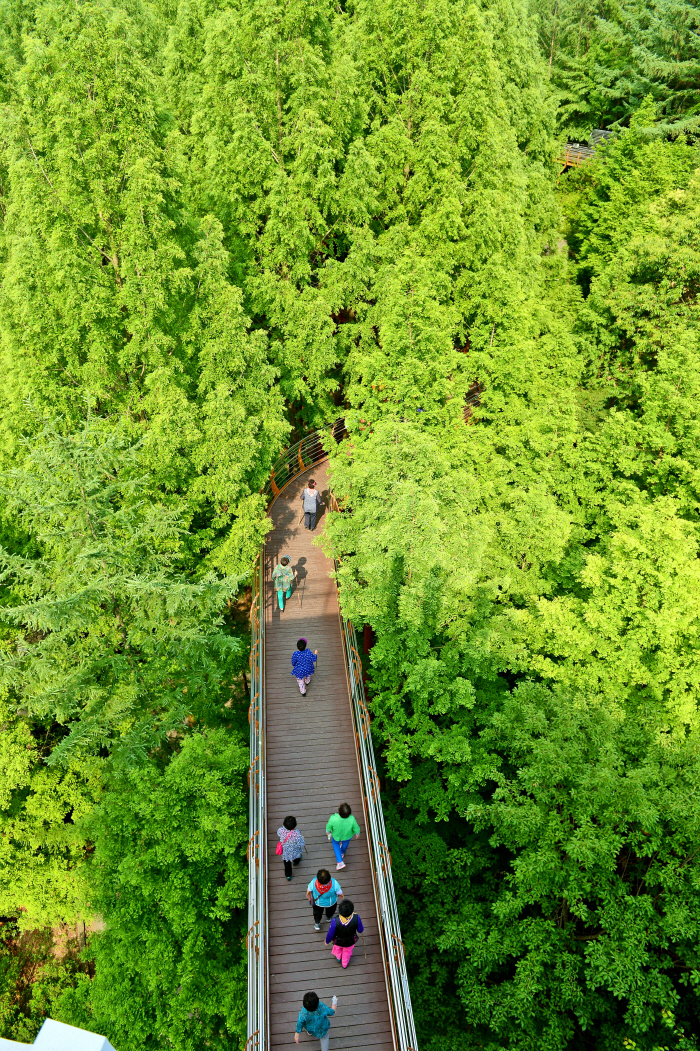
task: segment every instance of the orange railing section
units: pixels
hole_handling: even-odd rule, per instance
[[[577,167],[589,160],[595,155],[595,150],[593,147],[569,143],[555,159],[555,162],[562,165],[562,171],[569,167]]]

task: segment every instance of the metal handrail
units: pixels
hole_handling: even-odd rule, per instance
[[[248,963],[247,1036],[245,1051],[268,1048],[268,1030],[267,1007],[269,1001],[267,909],[267,856],[265,768],[264,585],[264,562],[261,549],[254,565],[252,590],[250,676],[251,703],[249,710],[250,733],[249,814],[248,874],[249,878],[248,905],[248,928],[246,943]]]
[[[354,626],[343,616],[339,605],[339,613],[352,711],[365,814],[365,825],[370,846],[370,854],[379,921],[380,937],[390,1000],[395,1046],[399,1051],[417,1051],[417,1040],[409,988],[404,949],[393,882],[391,856],[388,846],[371,732],[371,721],[366,702],[361,665]]]
[[[300,474],[326,459],[328,455],[326,444],[329,438],[333,438],[337,443],[346,435],[344,418],[340,418],[318,430],[312,432],[283,452],[271,469],[270,478],[262,492],[273,499]]]
[[[255,565],[251,614],[250,798],[249,885],[248,935],[246,941],[248,956],[248,1013],[246,1051],[269,1051],[268,1003],[269,999],[267,903],[267,854],[266,839],[264,621],[265,599],[264,557],[262,548]],[[339,612],[363,800],[382,950],[395,1048],[399,1051],[417,1051],[417,1043],[397,907],[370,727],[370,717],[365,698],[361,664],[353,625],[342,616],[339,602]],[[263,493],[274,498],[300,474],[328,458],[328,437],[340,441],[347,431],[343,419],[307,436],[288,449],[275,464]],[[331,509],[339,510],[337,502],[331,493]]]
[[[555,157],[555,162],[563,165],[563,170],[568,167],[577,167],[589,160],[595,155],[595,148],[582,145],[567,144],[565,148]]]

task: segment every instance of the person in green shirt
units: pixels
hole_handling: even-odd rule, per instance
[[[284,610],[284,598],[285,592],[287,600],[291,597],[292,587],[295,580],[295,574],[289,556],[284,555],[277,566],[272,570],[272,578],[273,584],[277,592],[278,602],[280,610]]]
[[[326,826],[326,831],[332,843],[337,862],[336,870],[345,869],[344,854],[353,835],[357,838],[360,834],[360,829],[349,804],[343,803],[335,814],[331,815]]]

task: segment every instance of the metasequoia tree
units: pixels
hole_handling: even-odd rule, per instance
[[[239,290],[228,281],[228,257],[217,220],[189,212],[166,148],[167,119],[155,73],[154,31],[147,11],[101,4],[41,6],[24,45],[24,60],[11,79],[3,121],[7,180],[0,350],[4,380],[1,392],[5,455],[18,455],[17,437],[34,426],[27,399],[42,412],[79,420],[87,393],[97,414],[112,417],[115,427],[132,438],[143,437],[142,460],[156,486],[183,500],[184,513],[199,524],[201,546],[228,569],[246,566],[264,529],[261,503],[256,494],[287,431],[263,332],[251,332]]]

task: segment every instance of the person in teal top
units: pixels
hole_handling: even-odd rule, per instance
[[[351,808],[348,803],[343,803],[339,808],[338,812],[332,815],[327,822],[326,831],[331,841],[337,862],[336,870],[341,870],[345,868],[344,856],[352,836],[358,837],[360,833],[360,828],[355,818],[352,814]]]
[[[303,1006],[300,1010],[296,1026],[295,1037],[295,1042],[299,1044],[299,1036],[304,1029],[312,1036],[320,1039],[321,1051],[329,1051],[329,1032],[330,1026],[329,1017],[334,1015],[337,1004],[337,997],[333,996],[331,1009],[323,1003],[315,992],[307,992],[303,999]]]
[[[288,600],[291,596],[292,588],[295,580],[294,568],[291,565],[291,561],[288,555],[284,555],[280,560],[279,564],[272,570],[272,577],[273,585],[277,593],[279,609],[284,610],[284,599],[285,593]]]
[[[308,884],[306,895],[312,906],[315,930],[319,931],[324,908],[326,912],[326,917],[329,921],[335,912],[337,903],[343,899],[342,889],[339,884],[330,874],[327,869],[319,869],[317,877]]]

